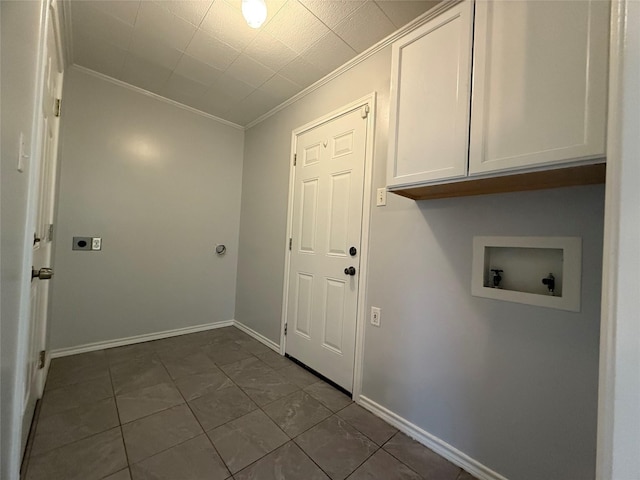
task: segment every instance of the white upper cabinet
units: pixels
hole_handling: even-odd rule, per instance
[[[598,0],[552,1],[480,1],[476,3],[475,19],[469,174],[473,175],[598,158],[605,156],[606,108],[608,64],[608,48],[609,2]]]
[[[473,25],[473,2],[466,1],[453,7],[393,44],[388,172],[388,182],[389,186],[412,185],[447,178],[464,177],[467,173],[470,95],[472,33]]]

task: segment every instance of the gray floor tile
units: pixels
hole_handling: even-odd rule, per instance
[[[199,435],[203,432],[199,424],[189,409],[186,405],[180,405],[127,424],[122,427],[127,452],[130,463],[136,463],[161,451]]]
[[[477,480],[476,477],[473,476],[469,473],[462,469],[457,479],[455,480]]]
[[[189,402],[190,406],[198,420],[206,431],[210,430],[223,424],[249,413],[257,408],[254,402],[239,388],[232,384],[221,388],[214,392],[197,398]]]
[[[210,344],[199,348],[218,366],[231,364],[245,359],[254,358],[252,354],[233,342],[230,342]]]
[[[339,390],[323,381],[319,381],[303,389],[306,392],[334,412],[341,410],[347,406],[352,402],[351,398]]]
[[[298,390],[298,386],[289,382],[286,378],[256,358],[252,358],[221,367],[224,372],[249,395],[250,398],[260,406],[263,406]]]
[[[171,383],[171,379],[162,363],[158,357],[154,357],[128,361],[111,367],[111,374],[115,392],[117,395],[137,390],[162,383]]]
[[[347,421],[358,430],[366,435],[378,445],[382,445],[398,432],[397,429],[378,417],[377,417],[355,403],[338,412],[338,416]]]
[[[278,425],[278,426],[292,438],[302,433],[318,423],[332,415],[331,411],[325,407],[319,402],[303,391],[297,391],[264,407],[265,413],[271,417]]]
[[[208,435],[230,471],[235,473],[287,442],[290,438],[260,410],[255,411],[210,431]]]
[[[160,354],[161,359],[170,375],[174,380],[180,378],[212,370],[217,368],[207,355],[202,352],[193,352],[179,356],[172,355],[174,356]]]
[[[85,405],[40,419],[38,423],[34,440],[32,454],[36,455],[110,429],[119,425],[118,417],[114,399],[107,398],[89,405]]]
[[[109,373],[108,366],[104,351],[96,351],[72,356],[54,359],[51,364],[47,379],[46,386],[47,390],[76,384],[86,382],[91,380],[109,378]]]
[[[295,384],[302,388],[309,386],[317,382],[319,378],[305,369],[296,364],[291,361],[291,364],[279,370],[278,374],[279,373],[287,378],[290,382]]]
[[[121,423],[124,424],[160,411],[165,410],[174,406],[184,403],[184,399],[178,390],[173,384],[167,383],[159,384],[122,394],[117,396],[116,400]]]
[[[289,442],[250,466],[233,476],[237,480],[328,480],[327,475],[305,455],[299,447],[292,442]]]
[[[312,459],[334,480],[342,480],[348,476],[372,454],[379,448],[375,444],[345,421],[334,415],[296,438],[296,442],[303,450]]]
[[[42,404],[40,414],[40,418],[42,419],[52,415],[83,406],[92,404],[100,400],[114,396],[110,376],[104,377],[73,385],[47,390],[42,400]]]
[[[131,466],[133,480],[223,480],[229,478],[230,474],[217,453],[205,435],[201,435],[164,451]]]
[[[372,456],[351,475],[348,478],[348,480],[376,480],[380,479],[389,480],[422,480],[422,477],[382,449],[380,449]]]
[[[225,388],[233,384],[231,380],[221,371],[216,367],[214,370],[178,379],[174,382],[186,400],[188,401],[207,394],[212,393],[220,389]]]
[[[121,471],[107,477],[103,480],[131,480],[130,472],[129,469],[124,469],[126,470],[121,470]]]
[[[106,357],[110,366],[113,367],[123,363],[134,362],[138,362],[151,359],[153,356],[154,352],[149,341],[135,344],[112,348],[105,350]]]
[[[27,480],[98,480],[127,467],[127,460],[119,427],[110,430],[87,438],[40,455],[31,456],[29,466]]]
[[[436,478],[440,480],[456,480],[459,474],[461,469],[440,456],[431,450],[410,438],[402,433],[397,433],[394,437],[385,444],[383,448],[392,455],[425,478]]]
[[[293,363],[286,357],[277,353],[271,350],[262,354],[258,354],[255,356],[272,368],[276,370],[281,369]]]
[[[236,343],[242,347],[245,350],[255,355],[262,354],[273,351],[273,350],[262,343],[250,337],[248,338],[243,338],[236,340]]]

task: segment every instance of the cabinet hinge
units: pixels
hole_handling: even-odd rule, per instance
[[[292,239],[290,236],[289,243],[289,250],[292,250]]]
[[[298,153],[294,154],[294,160],[293,165],[296,166],[297,162],[297,154]]]
[[[55,99],[54,109],[54,113],[55,117],[60,117],[61,111],[61,99],[57,98],[58,99]]]
[[[286,337],[288,330],[288,325],[289,324],[285,323],[284,334]]]
[[[39,360],[38,367],[39,369],[43,369],[45,365],[46,352],[45,350],[41,350],[39,354]]]
[[[370,109],[368,104],[367,104],[363,106],[361,110],[361,118],[366,119],[368,116]]]

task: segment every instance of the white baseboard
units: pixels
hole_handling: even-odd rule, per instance
[[[225,327],[234,326],[235,320],[228,320],[226,321],[216,322],[194,326],[175,329],[159,332],[134,336],[113,340],[91,343],[78,346],[53,350],[51,353],[51,358],[56,358],[110,348],[129,345],[187,334]]]
[[[237,328],[251,336],[273,350],[279,354],[280,354],[280,346],[276,343],[259,333],[247,326],[243,324],[236,320],[234,320],[234,324]]]
[[[361,394],[358,403],[363,407],[397,428],[402,432],[419,442],[454,464],[462,468],[480,480],[507,480],[505,477],[492,470],[439,438],[429,433],[402,417],[362,395]]]

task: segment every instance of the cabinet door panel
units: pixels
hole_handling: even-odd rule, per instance
[[[609,3],[601,0],[583,1],[498,1],[477,2],[474,53],[474,63],[469,162],[469,174],[477,174],[602,157],[605,151],[607,66]]]
[[[467,165],[470,93],[470,74],[473,6],[471,2],[464,2],[430,21],[394,44],[392,51],[392,73],[388,178],[388,185],[405,185],[466,175]]]

